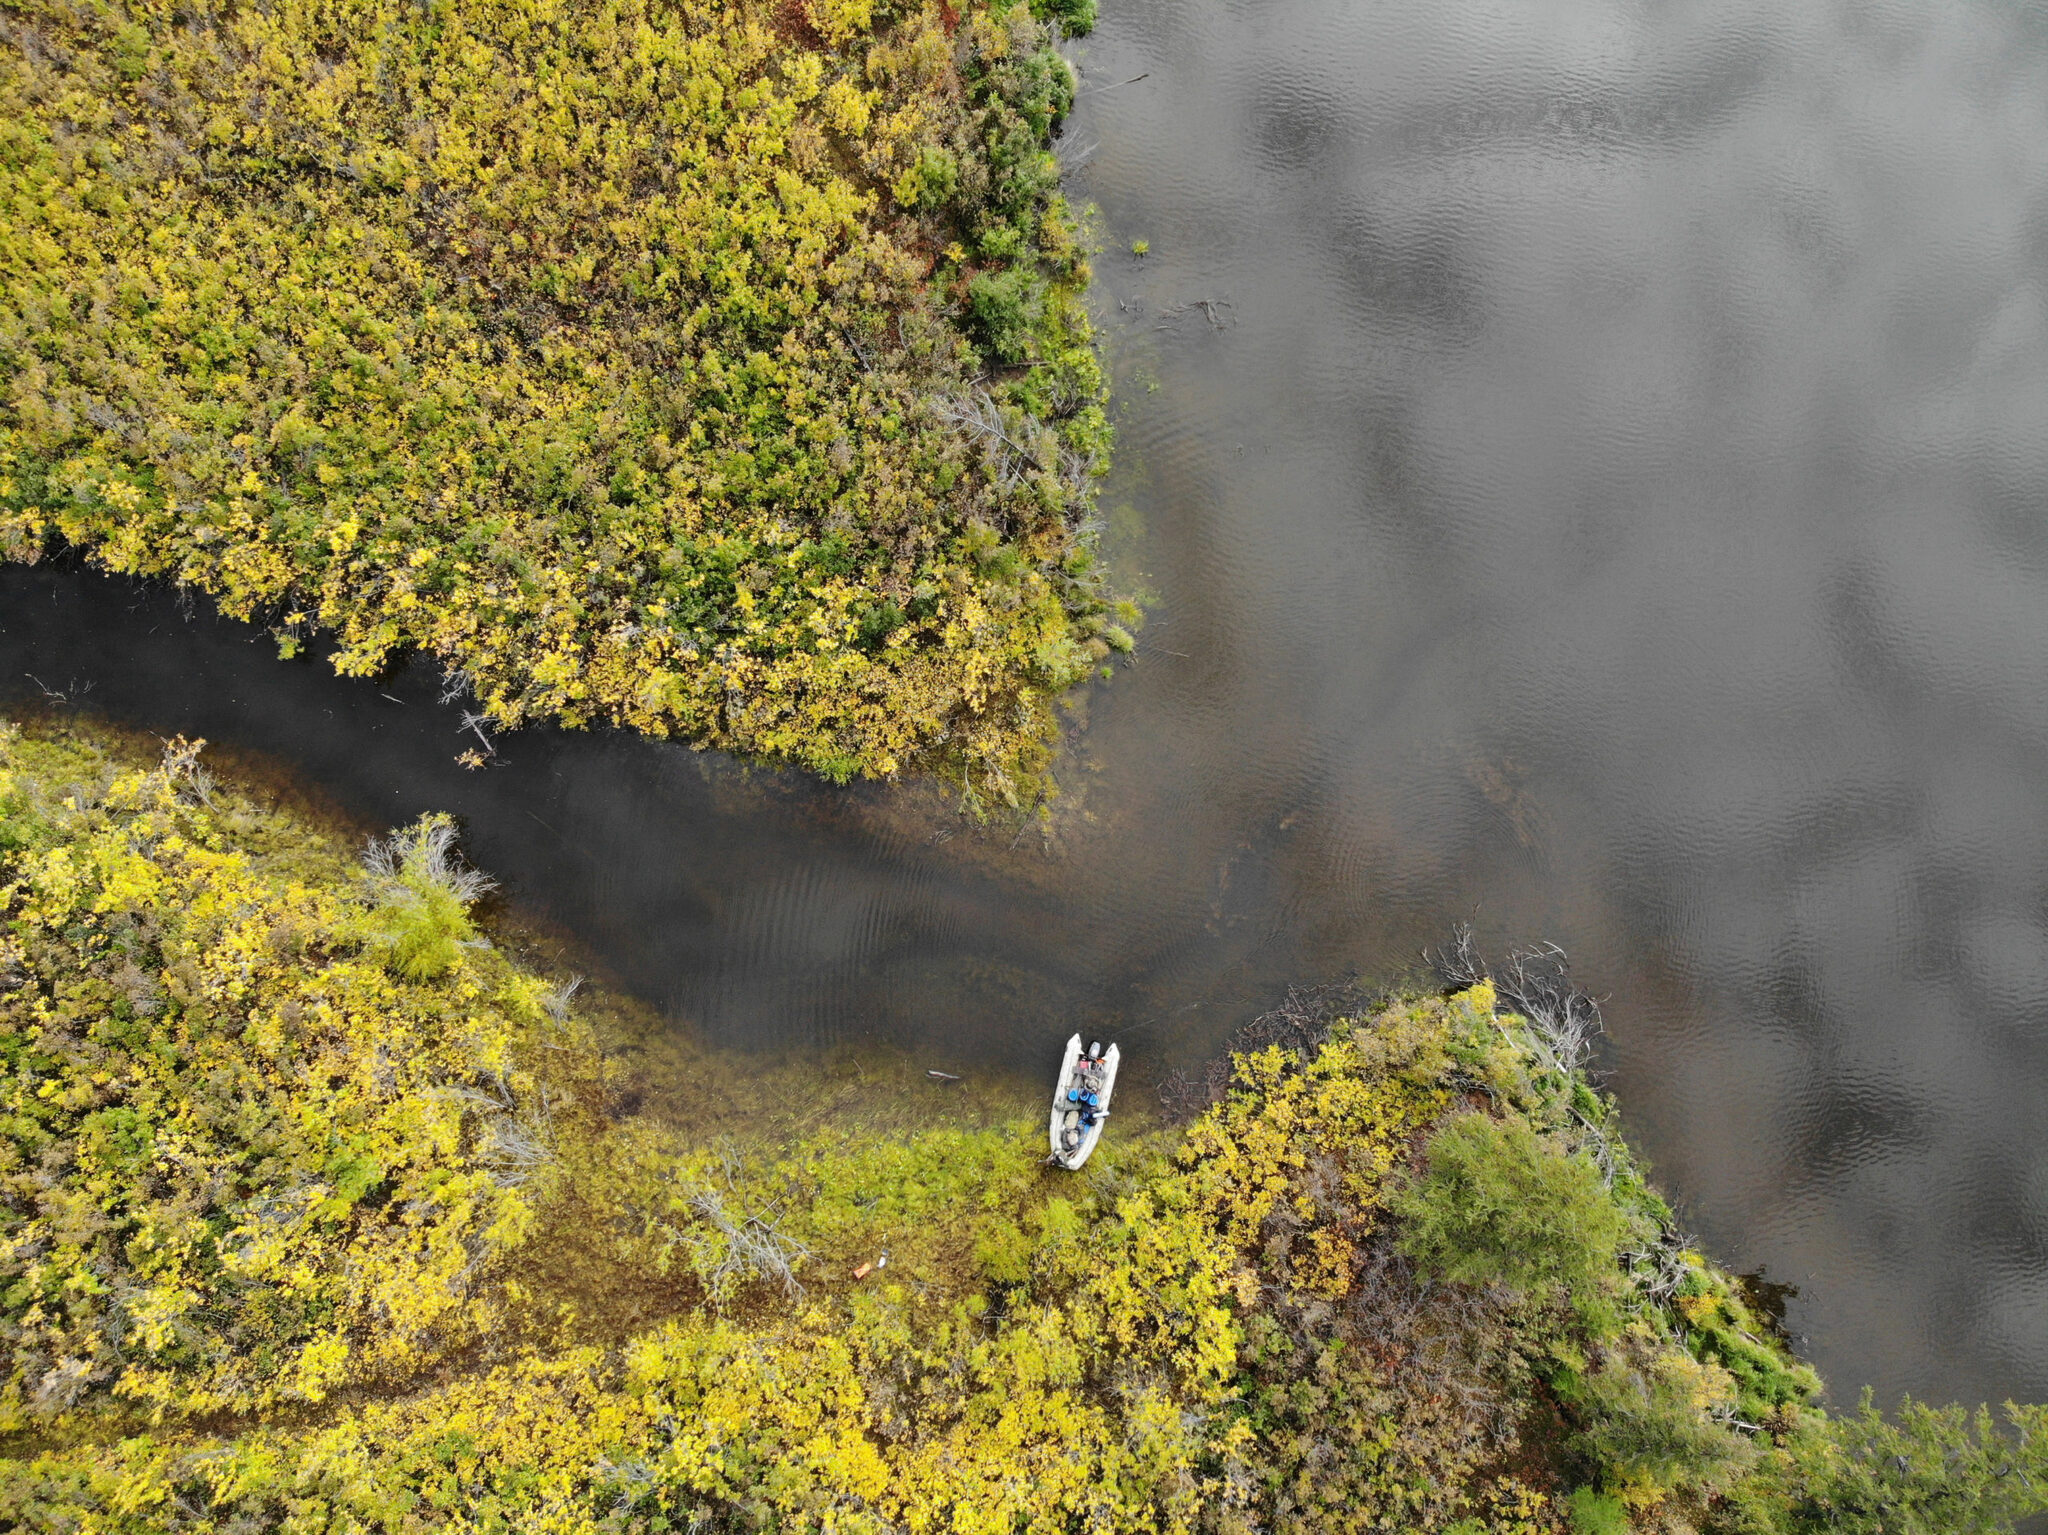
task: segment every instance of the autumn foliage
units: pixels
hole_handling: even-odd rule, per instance
[[[0,557],[30,560],[67,545],[108,569],[187,582],[274,629],[287,653],[329,634],[342,672],[370,675],[409,650],[433,654],[502,722],[612,723],[849,777],[940,766],[978,797],[1027,798],[1043,783],[1058,696],[1128,640],[1094,565],[1088,510],[1108,446],[1103,380],[1080,299],[1089,274],[1047,144],[1075,89],[1052,25],[1003,0],[431,0],[284,0],[284,4],[7,0],[0,17]]]
[[[497,1308],[473,1280],[532,1227],[533,1209],[505,1149],[528,1135],[515,1106],[533,1087],[513,1053],[554,1030],[542,984],[482,949],[469,949],[430,983],[387,966],[376,942],[391,897],[338,849],[293,826],[286,835],[240,796],[216,788],[183,747],[146,771],[69,742],[0,740],[0,1052],[0,1335],[6,1346],[0,1429],[61,1416],[81,1402],[106,1397],[156,1417],[317,1402],[345,1383],[412,1376],[426,1358],[492,1324]]]
[[[1836,1416],[1731,1278],[1685,1245],[1612,1124],[1613,1108],[1484,982],[1441,996],[1320,995],[1305,1028],[1241,1048],[1211,1102],[1176,1129],[1131,1104],[1082,1177],[1043,1164],[1043,1121],[959,1087],[942,1099],[911,1069],[781,1135],[791,1103],[841,1092],[827,1070],[696,1056],[671,1024],[603,1014],[492,943],[470,904],[484,887],[436,816],[359,851],[208,777],[185,742],[149,763],[70,732],[0,736],[0,1526],[45,1533],[506,1531],[1331,1532],[1521,1535],[1996,1531],[2044,1500],[2048,1410],[2011,1408],[2007,1424],[1924,1407]]]

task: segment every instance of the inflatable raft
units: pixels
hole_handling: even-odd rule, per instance
[[[1119,1048],[1112,1043],[1105,1052],[1098,1042],[1084,1052],[1078,1032],[1068,1041],[1056,1083],[1049,1125],[1050,1161],[1070,1170],[1077,1170],[1087,1161],[1100,1139],[1108,1112],[1120,1058]]]

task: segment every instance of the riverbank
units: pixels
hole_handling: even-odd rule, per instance
[[[1046,1169],[1035,1084],[931,1087],[908,1062],[853,1056],[797,1068],[702,1051],[621,999],[594,999],[509,950],[476,913],[483,886],[431,816],[370,850],[213,778],[186,742],[153,761],[76,729],[48,726],[0,743],[0,862],[10,923],[0,963],[7,1431],[0,1516],[27,1530],[653,1528],[1584,1531],[1990,1528],[2026,1500],[2048,1425],[2030,1408],[2031,1449],[1910,1413],[1904,1430],[1816,1406],[1819,1382],[1777,1342],[1735,1281],[1682,1241],[1577,1061],[1581,1000],[1541,965],[1431,996],[1305,995],[1255,1029],[1179,1125],[1149,1121],[1131,1103],[1083,1177]]]
[[[1103,586],[1089,516],[1110,445],[1105,386],[1085,308],[1087,253],[1049,145],[1076,87],[1056,45],[1093,5],[788,3],[616,7],[374,6],[342,24],[299,10],[190,18],[142,0],[101,12],[23,11],[0,63],[7,423],[0,430],[0,556],[28,561],[69,546],[110,571],[173,578],[272,628],[286,654],[331,635],[342,672],[370,676],[411,650],[434,655],[489,722],[613,723],[849,779],[932,768],[988,804],[1029,804],[1045,787],[1059,697],[1128,643],[1134,613]]]

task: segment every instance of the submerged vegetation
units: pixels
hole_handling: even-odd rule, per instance
[[[354,0],[346,5],[3,0],[0,15],[0,557],[32,561],[64,545],[111,570],[176,579],[273,628],[288,653],[329,632],[341,671],[370,675],[407,649],[431,652],[497,721],[607,722],[809,767],[835,779],[940,767],[976,798],[1026,799],[1044,784],[1058,696],[1131,640],[1095,564],[1089,507],[1109,444],[1104,382],[1081,301],[1089,271],[1048,144],[1076,88],[1056,41],[1093,21],[1093,1],[829,0]]]
[[[209,779],[182,742],[151,765],[72,733],[0,738],[0,1336],[6,1348],[0,1526],[43,1532],[295,1530],[1417,1531],[1456,1535],[1993,1531],[2048,1500],[2048,1410],[1822,1410],[1817,1379],[1776,1341],[1735,1282],[1682,1240],[1580,1068],[1588,1016],[1560,972],[1520,961],[1496,982],[1468,968],[1444,994],[1371,1001],[1340,991],[1301,996],[1253,1030],[1178,1128],[1128,1118],[1080,1177],[1042,1165],[1042,1119],[953,1113],[889,1088],[877,1112],[764,1137],[737,1115],[649,1088],[713,1093],[735,1073],[647,1067],[647,1049],[479,931],[448,821],[431,818],[356,857],[338,840]],[[801,1093],[757,1064],[769,1099]]]

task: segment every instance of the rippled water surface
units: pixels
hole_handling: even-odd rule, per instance
[[[154,591],[51,568],[0,573],[0,670],[17,689],[74,687],[110,716],[276,755],[373,821],[445,805],[467,817],[474,857],[591,943],[624,978],[718,1038],[767,1046],[888,1037],[953,1070],[1032,1067],[1081,1019],[1153,1070],[1200,1057],[1292,980],[1395,972],[1464,917],[1492,944],[1555,937],[1608,1000],[1615,1085],[1660,1174],[1719,1255],[1801,1287],[1790,1317],[1838,1388],[2048,1399],[2048,26],[2019,5],[1107,0],[1064,147],[1078,195],[1100,205],[1099,304],[1120,387],[1122,459],[1104,500],[1120,568],[1157,599],[1136,661],[1095,694],[1063,770],[1069,808],[1054,839],[973,836],[912,791],[832,795],[633,738],[533,734],[504,742],[505,768],[463,774],[456,720],[424,672],[347,684]]]

